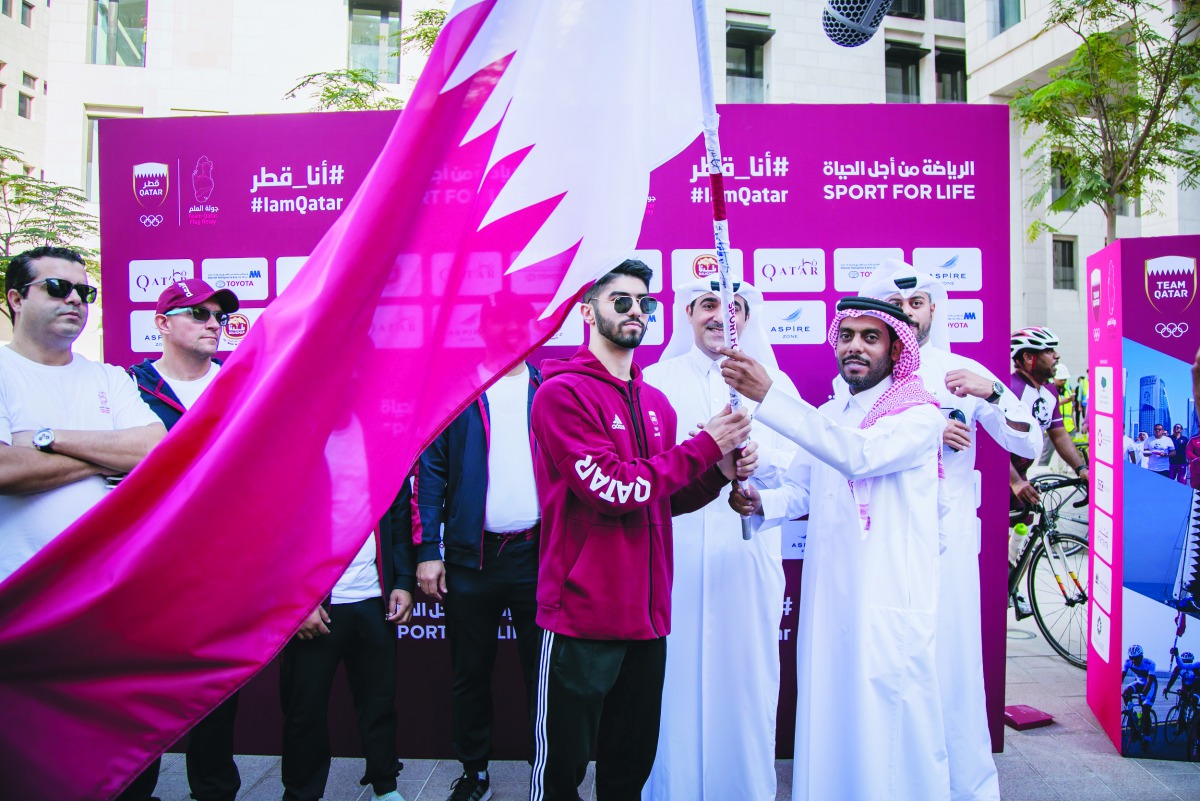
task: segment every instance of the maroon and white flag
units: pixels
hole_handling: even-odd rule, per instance
[[[693,8],[690,0],[481,0],[456,3],[410,101],[367,180],[287,290],[267,309],[209,389],[156,451],[112,494],[0,585],[0,799],[90,801],[112,797],[153,759],[273,657],[335,582],[394,498],[422,446],[503,369],[483,369],[485,348],[493,365],[514,365],[558,329],[582,286],[626,258],[635,246],[646,205],[650,172],[693,141],[702,128]],[[533,307],[528,328],[499,342],[481,339],[480,308],[490,298]],[[144,204],[155,203],[155,164],[138,174]],[[502,286],[489,284],[481,263],[504,267]]]

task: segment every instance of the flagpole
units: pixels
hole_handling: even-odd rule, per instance
[[[725,309],[723,330],[725,347],[737,350],[736,308],[733,289],[730,282],[729,237],[723,182],[722,159],[718,134],[719,116],[716,112],[708,34],[706,0],[692,0],[695,27],[701,94],[703,136],[706,149],[713,215],[713,223],[721,299]],[[741,397],[729,386],[729,405],[734,412],[743,406]],[[747,541],[753,537],[749,518],[742,516],[741,521],[742,538]],[[735,476],[734,485],[739,485]]]

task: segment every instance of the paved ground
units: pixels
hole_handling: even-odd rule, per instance
[[[996,756],[1003,801],[1195,801],[1200,798],[1200,764],[1120,757],[1085,703],[1084,672],[1065,663],[1045,646],[1030,619],[1027,625],[1010,622],[1007,665],[1007,703],[1029,704],[1055,715],[1056,721],[1052,726],[1021,733],[1006,728],[1005,752]],[[460,769],[456,762],[406,759],[399,790],[408,801],[444,801]],[[281,797],[278,757],[238,757],[244,784],[238,801],[278,801]],[[325,796],[327,801],[370,801],[371,791],[358,785],[362,765],[358,760],[336,759]],[[491,765],[494,801],[521,801],[528,798],[529,767],[525,763],[505,762]],[[187,801],[188,793],[182,757],[172,753],[165,757],[157,794],[164,801]],[[779,799],[790,799],[791,761],[779,760]],[[591,770],[580,792],[584,799],[593,799]]]

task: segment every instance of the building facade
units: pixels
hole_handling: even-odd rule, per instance
[[[303,112],[313,105],[307,98],[287,100],[283,97],[305,74],[354,66],[374,69],[397,97],[408,96],[423,64],[423,56],[398,56],[391,37],[419,10],[437,6],[437,0],[211,0],[202,4],[180,0],[55,0],[0,0],[0,142],[23,151],[28,162],[48,180],[80,187],[93,200],[97,195],[97,124],[106,117]],[[820,22],[825,0],[740,0],[735,8],[708,0],[711,48],[719,102],[818,103],[962,102],[1004,104],[1026,83],[1043,80],[1049,68],[1067,59],[1078,42],[1068,33],[1057,31],[1040,37],[1049,0],[895,0],[877,35],[857,48],[838,47],[826,35]],[[1034,187],[1022,155],[1032,141],[1013,123],[1011,139],[1012,326],[1049,325],[1060,335],[1065,363],[1086,364],[1084,261],[1104,244],[1105,223],[1099,211],[1091,208],[1065,219],[1045,218],[1060,231],[1029,242],[1024,232],[1046,212],[1024,206]],[[1137,203],[1130,204],[1117,229],[1123,237],[1200,232],[1200,193],[1164,187],[1161,216],[1136,217]]]

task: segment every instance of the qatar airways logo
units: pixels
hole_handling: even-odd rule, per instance
[[[640,503],[648,500],[652,484],[640,476],[632,483],[621,482],[610,476],[604,475],[590,454],[575,463],[575,469],[580,479],[588,483],[588,489],[602,499],[611,503],[625,504],[632,494],[635,501]]]

